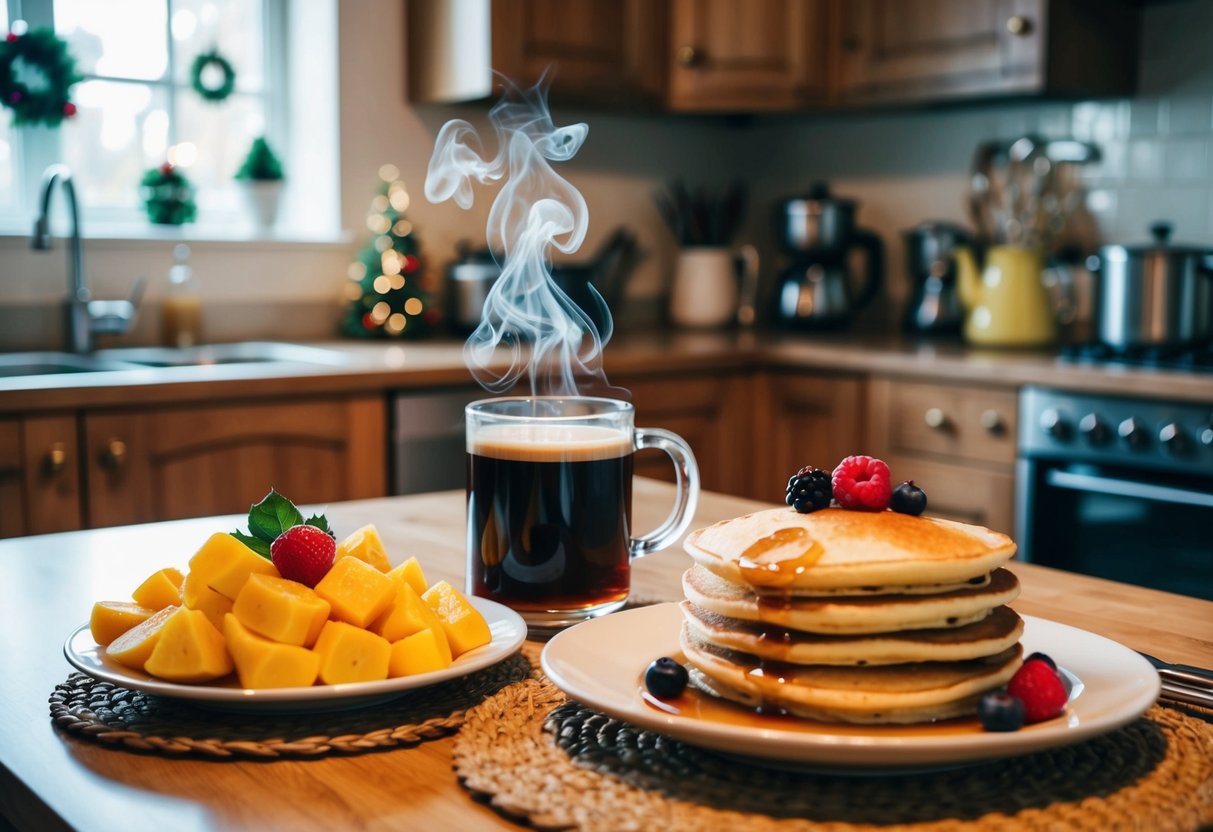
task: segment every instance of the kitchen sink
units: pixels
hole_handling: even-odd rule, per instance
[[[134,347],[100,350],[94,354],[97,358],[149,367],[173,367],[265,363],[288,363],[333,366],[340,366],[346,363],[346,357],[341,351],[317,347],[279,342],[237,342],[185,348],[153,347]]]
[[[239,342],[184,348],[150,347],[133,347],[106,349],[83,355],[66,352],[41,351],[0,354],[0,379],[9,378],[128,370],[244,364],[299,364],[329,366],[340,366],[346,364],[346,357],[340,350],[277,342]]]
[[[138,369],[141,365],[89,355],[55,352],[22,352],[20,353],[0,354],[0,378],[68,374],[120,370]]]

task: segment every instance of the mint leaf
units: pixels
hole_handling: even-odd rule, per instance
[[[335,539],[335,534],[329,526],[326,516],[321,514],[313,514],[304,521],[304,524],[315,527],[325,532]]]
[[[251,507],[248,518],[250,534],[270,544],[285,530],[303,522],[303,516],[293,503],[272,488],[268,495],[260,502]]]
[[[267,559],[271,559],[270,545],[263,540],[246,534],[238,530],[228,533],[259,555]]]

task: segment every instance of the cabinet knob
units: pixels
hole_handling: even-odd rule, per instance
[[[51,475],[58,474],[66,468],[67,462],[67,452],[64,444],[57,442],[52,444],[50,448],[45,455],[43,461],[43,469],[46,474]]]
[[[927,426],[936,430],[941,430],[946,428],[948,423],[948,418],[942,409],[935,407],[927,409],[924,415],[924,421]]]
[[[988,432],[992,434],[1001,434],[1005,432],[1006,424],[1002,416],[997,410],[991,409],[986,409],[980,415],[979,420],[982,427]]]
[[[1026,36],[1032,33],[1033,27],[1031,19],[1024,15],[1014,15],[1007,20],[1006,24],[1006,28],[1009,33],[1015,36]]]
[[[689,45],[683,45],[676,50],[676,60],[679,65],[683,67],[691,68],[696,66],[702,62],[702,53],[694,47]]]
[[[101,462],[104,467],[111,469],[119,469],[125,464],[127,456],[127,446],[122,440],[114,438],[110,440],[101,455]]]

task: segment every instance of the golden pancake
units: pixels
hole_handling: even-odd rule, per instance
[[[1022,619],[1008,607],[998,607],[979,622],[955,628],[924,629],[863,635],[838,636],[807,633],[724,617],[685,601],[681,605],[686,623],[700,642],[750,654],[764,660],[807,665],[866,666],[929,662],[963,661],[995,655],[1017,644],[1023,630]]]
[[[773,665],[748,654],[717,647],[699,640],[684,622],[680,638],[684,654],[692,667],[692,683],[713,695],[733,700],[749,707],[778,708],[798,716],[816,720],[866,724],[902,724],[928,721],[973,714],[981,695],[1006,683],[1022,663],[1022,650],[1019,645],[985,659],[956,662],[931,662],[856,668],[852,667]]]
[[[1019,594],[1018,580],[1007,569],[997,569],[984,587],[959,589],[931,595],[916,594],[871,596],[786,597],[781,591],[757,591],[745,585],[732,583],[696,564],[683,574],[684,597],[699,607],[728,618],[769,624],[804,632],[834,634],[886,633],[899,630],[964,626],[984,619],[993,608],[1012,602]]]
[[[890,511],[868,512],[829,508],[803,515],[790,508],[778,508],[745,515],[691,533],[683,546],[699,564],[731,582],[762,588],[790,590],[850,588],[961,582],[993,571],[1008,561],[1016,551],[1015,543],[1007,536],[985,528],[936,518],[911,516]]]

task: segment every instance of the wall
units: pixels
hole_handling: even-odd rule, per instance
[[[749,235],[762,246],[768,276],[779,262],[769,219],[778,198],[805,191],[814,179],[827,179],[838,193],[860,200],[859,223],[880,233],[888,245],[891,307],[905,296],[900,232],[927,218],[966,222],[964,203],[971,152],[980,141],[1032,132],[1094,140],[1106,159],[1090,176],[1090,205],[1108,240],[1142,241],[1147,223],[1163,217],[1175,221],[1177,239],[1213,244],[1210,149],[1213,139],[1213,58],[1206,41],[1213,28],[1213,2],[1150,4],[1144,11],[1142,93],[1131,100],[1069,103],[1031,103],[861,115],[767,117],[739,127],[696,117],[614,115],[556,110],[556,123],[586,120],[591,127],[585,148],[563,171],[588,199],[592,220],[584,257],[620,223],[637,233],[646,256],[628,290],[637,310],[666,290],[675,249],[653,206],[651,192],[676,175],[697,183],[721,183],[742,175],[752,182]],[[410,107],[405,101],[404,14],[401,0],[360,0],[338,4],[336,25],[340,52],[340,216],[348,238],[334,242],[285,239],[266,243],[197,243],[192,260],[203,282],[210,335],[218,341],[249,337],[325,338],[333,335],[347,263],[366,238],[365,214],[382,163],[396,163],[414,198],[409,213],[431,267],[440,268],[463,237],[479,243],[492,192],[480,191],[472,211],[426,204],[421,189],[434,135],[446,120],[459,115],[482,127],[485,107]],[[50,256],[29,254],[25,238],[0,238],[0,349],[56,345],[60,337],[57,306],[65,291],[62,252]],[[133,242],[90,240],[85,246],[96,296],[123,297],[135,274],[153,278],[138,331],[125,341],[144,342],[156,339],[156,310],[174,239]],[[624,311],[622,325],[638,320]]]

